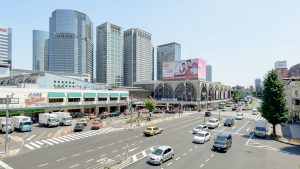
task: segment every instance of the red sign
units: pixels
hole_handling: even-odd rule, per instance
[[[7,29],[3,28],[0,27],[0,31],[3,32],[7,32]]]

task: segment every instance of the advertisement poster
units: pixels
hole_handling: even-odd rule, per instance
[[[206,63],[204,60],[200,59],[191,59],[187,60],[184,60],[180,61],[163,63],[163,75],[162,79],[165,80],[187,79],[206,79]]]

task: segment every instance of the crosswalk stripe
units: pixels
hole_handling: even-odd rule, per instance
[[[37,143],[41,145],[44,145],[44,143],[39,141],[34,141]]]
[[[35,149],[35,148],[27,144],[25,144],[26,147],[32,150]]]
[[[249,118],[250,114],[247,114],[243,117],[248,118]]]
[[[64,138],[74,141],[72,140],[74,140],[76,139],[66,136],[61,137]]]
[[[35,143],[31,142],[30,143],[30,144],[38,148],[41,148],[41,146]]]
[[[59,137],[57,138],[68,142],[69,141],[71,141],[67,139],[62,137]]]
[[[62,143],[66,142],[57,138],[52,138],[52,139]]]
[[[45,140],[40,140],[43,142],[50,145],[55,145],[53,143]]]
[[[81,139],[79,138],[74,135],[67,135],[69,136],[63,136],[67,138],[68,138],[72,139],[70,138],[77,139]]]
[[[47,140],[56,144],[58,144],[60,143],[52,139],[47,139]]]

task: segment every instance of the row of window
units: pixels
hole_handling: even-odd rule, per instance
[[[64,99],[62,98],[49,98],[49,103],[60,103],[64,102]],[[80,102],[81,100],[81,98],[68,98],[67,101],[70,102]],[[97,99],[93,98],[84,98],[84,100],[85,102],[90,101],[94,101]],[[107,98],[98,98],[97,101],[107,101]],[[117,101],[118,99],[119,98],[110,98],[110,101]],[[125,101],[127,99],[125,98],[121,98],[119,99]]]
[[[54,80],[54,83],[58,82],[56,83],[58,83],[62,82],[60,83],[64,83],[69,84],[67,83],[72,84],[76,84],[74,82],[68,81],[58,81]]]

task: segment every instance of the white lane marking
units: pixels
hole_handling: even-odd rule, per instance
[[[62,159],[55,160],[58,162],[66,159],[67,158],[60,158]]]
[[[171,162],[167,164],[167,166],[171,165],[173,162]]]
[[[194,146],[195,150],[198,146]]]
[[[129,152],[131,152],[141,147],[135,147],[137,148],[130,149]]]
[[[137,145],[135,144],[137,143],[133,143],[133,144],[130,145],[132,146]]]
[[[98,157],[101,157],[99,158],[106,156],[108,154],[104,154]]]
[[[39,141],[34,141],[37,143],[41,145],[44,145],[44,143]]]
[[[120,150],[116,150],[112,151],[112,153],[115,153],[119,151]]]
[[[120,157],[122,155],[117,155],[116,158]]]
[[[85,151],[88,152],[86,153],[93,151],[91,148],[90,150]]]
[[[89,160],[85,161],[88,162],[95,160],[93,159],[91,159]]]
[[[40,165],[37,167],[42,167],[48,165],[48,163],[45,163]]]
[[[76,154],[74,154],[73,157],[80,155],[80,153]]]
[[[72,141],[76,139],[66,136],[63,136],[59,138],[69,139],[67,140],[72,140]]]
[[[252,134],[245,144],[246,145],[248,145],[249,141],[250,141],[254,134],[253,132]]]
[[[50,142],[45,140],[42,140],[40,141],[50,145],[54,145],[54,144]]]
[[[206,162],[210,161],[208,160],[210,159],[206,159]]]
[[[185,153],[181,156],[183,156],[187,155],[187,153]]]
[[[52,138],[52,139],[62,143],[66,142],[57,138]]]
[[[137,160],[137,158],[135,154],[134,156],[132,156],[133,161],[136,162]]]
[[[110,146],[114,145],[114,143],[109,143],[111,144],[107,144]]]
[[[79,165],[80,164],[75,164],[77,165],[70,166],[70,168],[73,168]]]
[[[200,167],[201,168],[205,165],[203,164],[201,164]]]
[[[211,154],[211,157],[214,157],[214,154]]]
[[[176,161],[180,159],[182,157],[179,157],[175,159]]]
[[[33,135],[28,138],[25,140],[29,141],[35,137],[37,135]]]
[[[99,146],[101,147],[97,147],[97,149],[100,149],[104,147],[105,146]]]
[[[245,130],[247,131],[251,130],[250,129],[250,127]]]
[[[51,139],[46,139],[50,142],[52,142],[56,144],[58,144],[60,143],[56,141]]]
[[[2,161],[0,159],[0,166],[1,166],[6,169],[14,169]]]
[[[147,155],[145,151],[142,151],[142,155],[144,156],[148,156]]]
[[[35,148],[27,144],[23,145],[32,150],[35,149]]]
[[[248,120],[241,128],[234,133],[235,134],[236,134],[245,126],[250,122]]]
[[[63,137],[59,137],[57,138],[68,142],[69,141],[71,141]]]
[[[30,144],[38,148],[41,148],[41,146],[35,143],[31,142],[30,143]]]
[[[236,128],[238,126],[234,126],[232,129],[232,130]]]
[[[190,149],[189,152],[190,152],[194,149]]]

